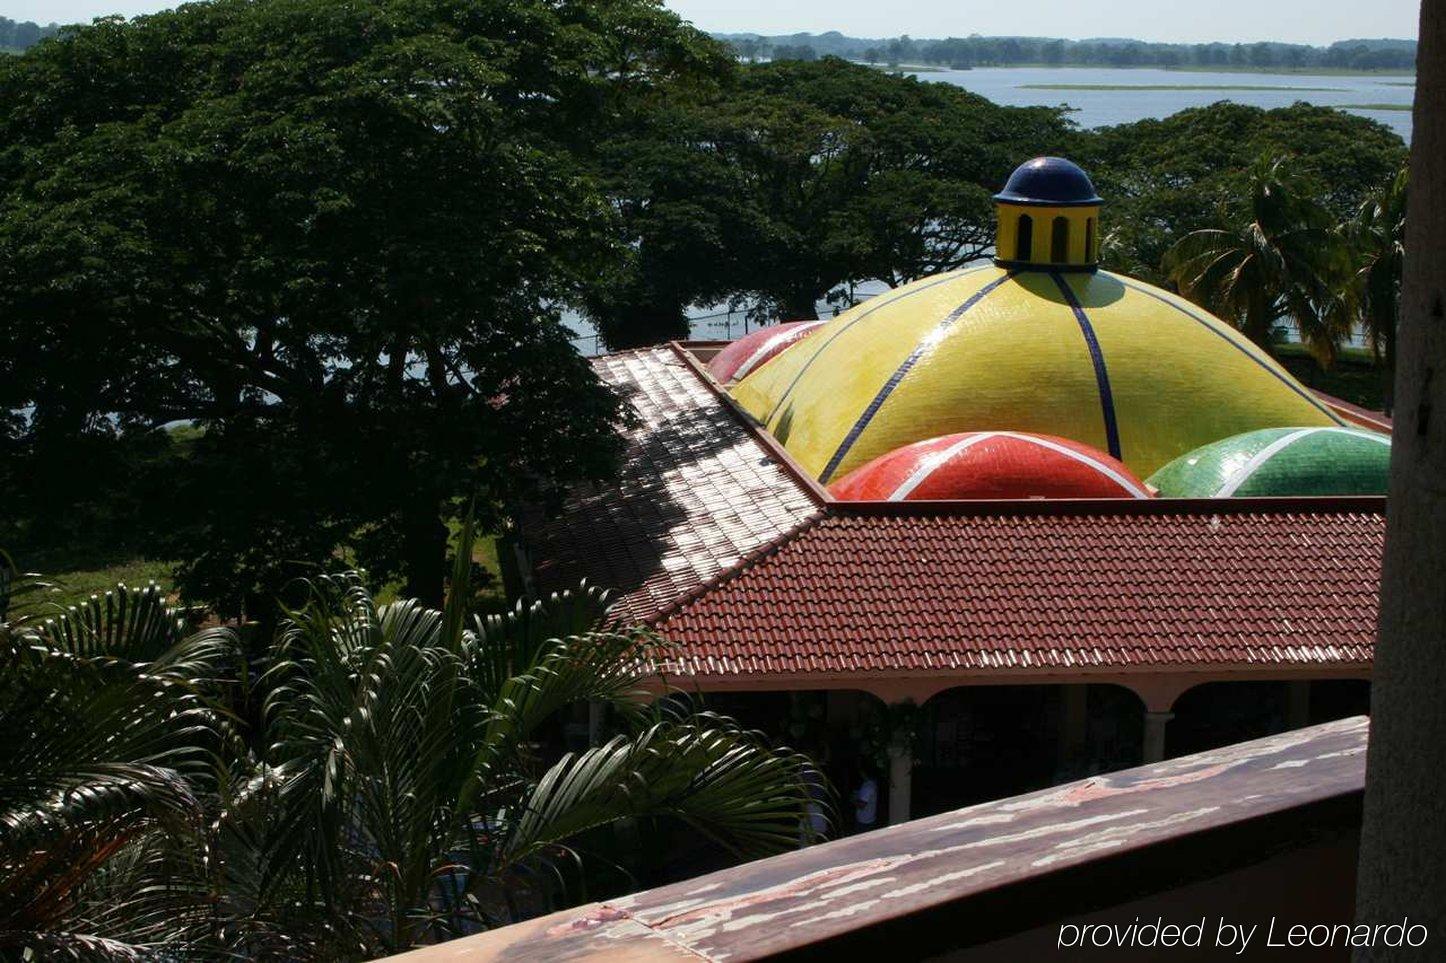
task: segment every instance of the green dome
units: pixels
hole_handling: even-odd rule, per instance
[[[1196,449],[1165,464],[1146,480],[1164,497],[1227,497],[1333,495],[1384,495],[1387,491],[1390,442],[1386,436],[1359,429],[1328,427],[1270,428],[1238,434]]]

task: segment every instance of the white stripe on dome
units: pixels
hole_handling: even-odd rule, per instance
[[[1014,432],[997,431],[973,433],[941,452],[931,454],[889,497],[888,501],[903,501],[935,471],[949,460],[976,444],[989,438],[1006,437],[1034,444],[1056,452],[1087,466],[1109,478],[1136,498],[1150,498],[1149,494],[1135,483],[1109,466],[1085,454],[1046,439]]]
[[[999,434],[995,432],[978,432],[967,436],[941,452],[931,453],[920,466],[901,483],[889,497],[889,501],[903,501],[938,468],[953,457],[976,444]]]
[[[1377,433],[1361,430],[1336,427],[1312,427],[1298,430],[1273,442],[1254,456],[1222,485],[1213,497],[1230,497],[1241,487],[1272,457],[1286,447],[1303,438],[1320,432],[1349,435],[1377,442],[1389,447],[1390,439]]]
[[[1338,433],[1350,434],[1359,437],[1377,442],[1389,447],[1391,443],[1390,438],[1379,433],[1360,429],[1332,428],[1326,430]]]
[[[1251,458],[1224,483],[1215,493],[1213,497],[1231,497],[1262,466],[1271,458],[1285,448],[1303,438],[1329,429],[1321,427],[1311,427],[1297,430],[1278,439],[1268,445]]]
[[[826,322],[816,321],[804,328],[793,328],[776,333],[773,337],[766,339],[736,370],[731,377],[734,382],[740,381],[756,367],[763,360],[766,353],[781,341],[797,334],[801,335]]]
[[[1139,486],[1107,465],[1087,455],[1043,438],[1007,433],[1011,437],[1015,437],[1058,452],[1097,471],[1111,479],[1136,498],[1149,498],[1149,494]]]

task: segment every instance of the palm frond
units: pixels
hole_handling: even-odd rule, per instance
[[[217,628],[186,637],[178,611],[167,606],[157,590],[118,590],[48,618],[32,617],[0,624],[0,728],[8,734],[0,744],[0,927],[62,953],[115,955],[162,932],[179,933],[181,915],[173,902],[166,913],[142,911],[184,877],[157,869],[160,851],[195,853],[204,810],[201,794],[214,785],[219,761],[233,735],[231,719],[215,700],[218,687],[234,677],[240,648],[232,632]],[[105,907],[129,906],[129,913],[106,912]]]
[[[796,846],[812,800],[805,777],[809,763],[796,753],[768,748],[759,738],[717,718],[702,717],[688,724],[658,724],[632,738],[618,736],[605,745],[577,755],[569,755],[553,766],[523,800],[522,811],[500,855],[504,865],[513,864],[598,826],[639,815],[676,818],[739,854],[758,855]]]

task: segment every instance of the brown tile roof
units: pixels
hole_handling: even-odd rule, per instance
[[[568,587],[583,578],[618,593],[617,618],[652,624],[680,647],[676,670],[699,677],[753,677],[937,671],[1028,671],[1293,665],[1360,666],[1371,660],[1384,520],[1384,499],[1243,499],[1198,501],[837,503],[803,478],[775,442],[752,427],[683,349],[661,346],[594,359],[599,374],[627,396],[638,420],[628,431],[626,460],[618,485],[576,491],[557,518],[526,518],[521,528],[541,592]]]
[[[1288,502],[1277,506],[1261,501],[1221,508],[1196,502],[1150,502],[1144,509],[1100,506],[1063,513],[1036,505],[966,511],[942,502],[915,513],[830,515],[668,611],[654,624],[681,648],[677,670],[703,676],[778,674],[1121,668],[1140,666],[1363,664],[1371,659],[1385,515],[1370,503]]]
[[[521,527],[524,543],[535,564],[536,588],[544,593],[574,585],[582,578],[616,592],[618,617],[640,621],[738,563],[744,556],[781,537],[821,511],[807,487],[800,483],[678,350],[662,347],[612,354],[592,361],[602,379],[624,393],[638,420],[627,432],[625,462],[616,486],[591,486],[575,491],[556,518],[526,517]]]

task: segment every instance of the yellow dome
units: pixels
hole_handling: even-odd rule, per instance
[[[1143,478],[1181,454],[1222,438],[1262,428],[1344,423],[1268,356],[1222,320],[1163,290],[1109,272],[1005,263],[922,279],[858,305],[818,329],[735,386],[732,394],[811,473],[825,483],[899,446],[960,431],[1011,430],[1063,436],[1111,453]]]

